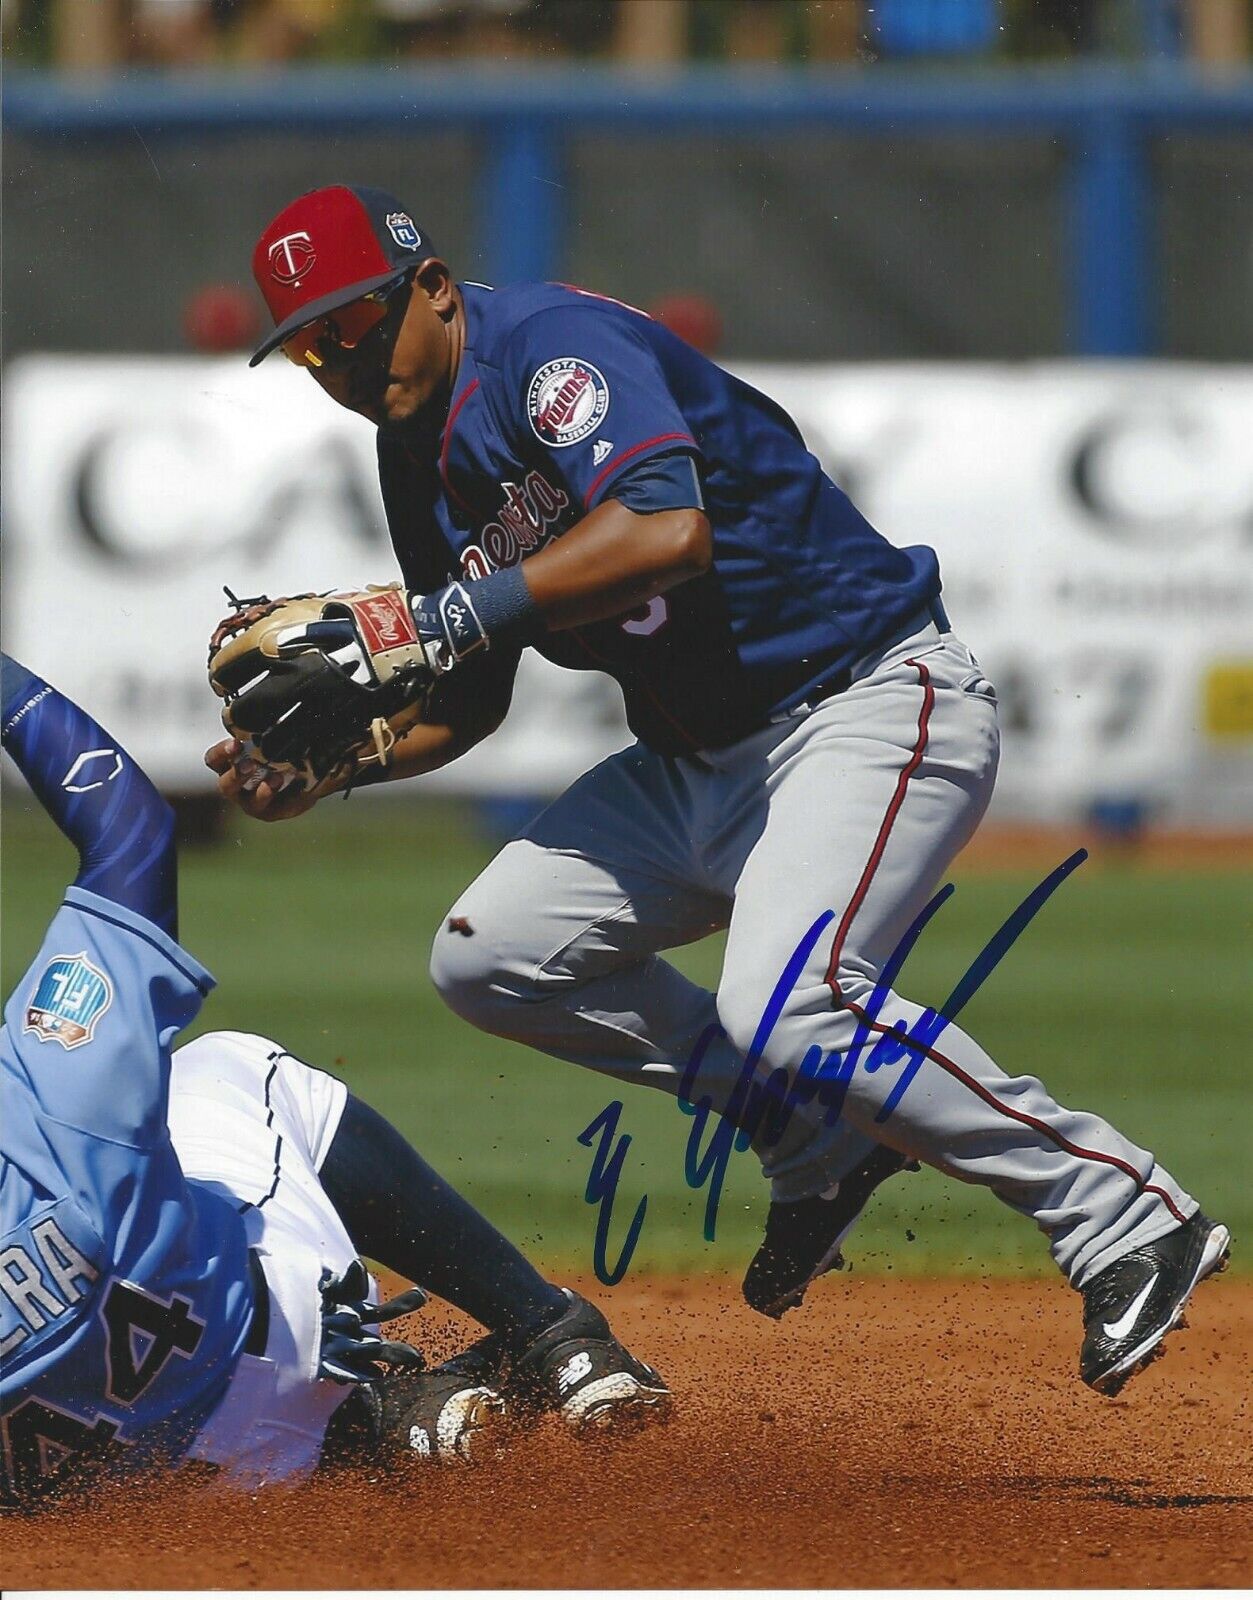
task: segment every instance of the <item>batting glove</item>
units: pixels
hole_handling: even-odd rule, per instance
[[[424,1291],[416,1286],[388,1301],[379,1304],[367,1299],[370,1279],[363,1262],[356,1258],[339,1277],[324,1269],[319,1286],[322,1298],[322,1337],[318,1375],[340,1384],[376,1383],[385,1378],[390,1367],[420,1370],[426,1365],[421,1353],[407,1342],[383,1339],[376,1331],[377,1325],[419,1309],[428,1299]]]

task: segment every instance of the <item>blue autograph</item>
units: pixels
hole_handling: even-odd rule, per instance
[[[593,1160],[585,1192],[585,1201],[600,1206],[595,1237],[593,1258],[595,1274],[602,1283],[612,1286],[621,1280],[628,1268],[636,1247],[647,1208],[647,1196],[641,1197],[615,1267],[610,1268],[607,1261],[608,1233],[621,1170],[632,1136],[621,1135],[611,1156],[609,1152],[623,1107],[623,1101],[617,1100],[609,1104],[578,1137],[578,1142],[589,1148],[599,1133],[599,1145]]]
[[[782,1138],[797,1107],[815,1102],[825,1108],[824,1124],[833,1126],[841,1115],[850,1083],[859,1064],[868,1074],[903,1061],[901,1072],[874,1119],[880,1125],[890,1117],[940,1036],[972,998],[1055,891],[1088,856],[1082,848],[1057,867],[1017,907],[978,954],[938,1012],[927,1006],[911,1030],[903,1018],[890,1025],[878,1021],[897,974],[933,916],[956,890],[951,882],[940,889],[907,929],[883,969],[866,1006],[853,1008],[858,1024],[845,1052],[810,1045],[796,1069],[778,1065],[762,1080],[756,1071],[788,999],[835,912],[823,911],[800,939],[769,997],[724,1112],[716,1112],[709,1096],[691,1100],[705,1052],[726,1033],[717,1023],[707,1028],[695,1045],[678,1089],[678,1110],[693,1119],[685,1153],[685,1180],[695,1190],[708,1186],[703,1236],[712,1242],[726,1174],[733,1151],[771,1146]],[[585,1192],[587,1203],[599,1205],[593,1265],[599,1280],[612,1286],[625,1275],[638,1242],[648,1200],[641,1198],[613,1269],[607,1263],[608,1236],[618,1184],[631,1136],[622,1134],[610,1155],[623,1104],[615,1100],[577,1138],[585,1147],[600,1139]],[[702,1145],[712,1115],[716,1122],[704,1151]]]

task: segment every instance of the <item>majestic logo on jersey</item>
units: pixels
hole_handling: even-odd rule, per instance
[[[112,1003],[113,989],[110,979],[87,958],[84,951],[75,956],[61,955],[52,959],[45,968],[26,1011],[23,1032],[36,1034],[43,1041],[57,1040],[67,1051],[91,1040],[98,1022]]]
[[[532,429],[540,440],[551,447],[560,448],[576,444],[598,429],[609,409],[610,397],[607,382],[597,368],[576,358],[568,357],[550,361],[538,369],[530,383],[527,400]]]
[[[391,212],[386,215],[386,225],[398,245],[403,248],[417,250],[422,242],[420,234],[411,218],[405,212]]]
[[[556,527],[570,503],[569,495],[551,484],[537,469],[529,474],[521,487],[509,481],[500,484],[506,498],[495,519],[482,527],[476,542],[466,547],[461,556],[463,571],[467,578],[481,578],[500,568],[514,565],[541,547],[560,529]]]
[[[593,464],[598,467],[615,448],[611,440],[598,439],[593,448]]]
[[[269,246],[268,255],[272,275],[278,282],[288,285],[295,285],[316,263],[316,255],[310,235],[303,230],[282,237]]]

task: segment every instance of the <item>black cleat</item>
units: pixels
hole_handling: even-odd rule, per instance
[[[1084,1382],[1104,1395],[1115,1396],[1134,1375],[1163,1353],[1161,1346],[1166,1335],[1181,1323],[1187,1300],[1200,1281],[1225,1267],[1229,1258],[1230,1232],[1198,1211],[1190,1220],[1162,1238],[1127,1253],[1098,1274],[1083,1288],[1085,1337],[1081,1353],[1080,1374]]]
[[[571,1303],[564,1315],[536,1336],[512,1364],[506,1393],[535,1409],[554,1412],[574,1434],[602,1434],[628,1432],[668,1418],[673,1396],[657,1372],[632,1356],[613,1335],[604,1316],[593,1304],[564,1289]]]
[[[743,1284],[743,1296],[751,1308],[777,1320],[790,1308],[800,1305],[810,1284],[826,1272],[838,1270],[844,1263],[840,1248],[877,1185],[901,1170],[918,1170],[918,1163],[885,1146],[876,1146],[861,1164],[824,1195],[792,1203],[771,1203],[763,1241],[750,1263]]]
[[[440,1366],[422,1373],[393,1375],[380,1386],[383,1415],[381,1421],[385,1435],[421,1457],[441,1463],[479,1462],[500,1455],[506,1441],[506,1401],[483,1362],[467,1361],[477,1346]]]

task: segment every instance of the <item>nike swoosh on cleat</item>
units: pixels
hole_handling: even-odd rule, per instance
[[[1112,1339],[1122,1339],[1130,1333],[1138,1315],[1161,1273],[1155,1272],[1137,1295],[1125,1313],[1116,1322],[1104,1324],[1103,1329],[1106,1336]]]

